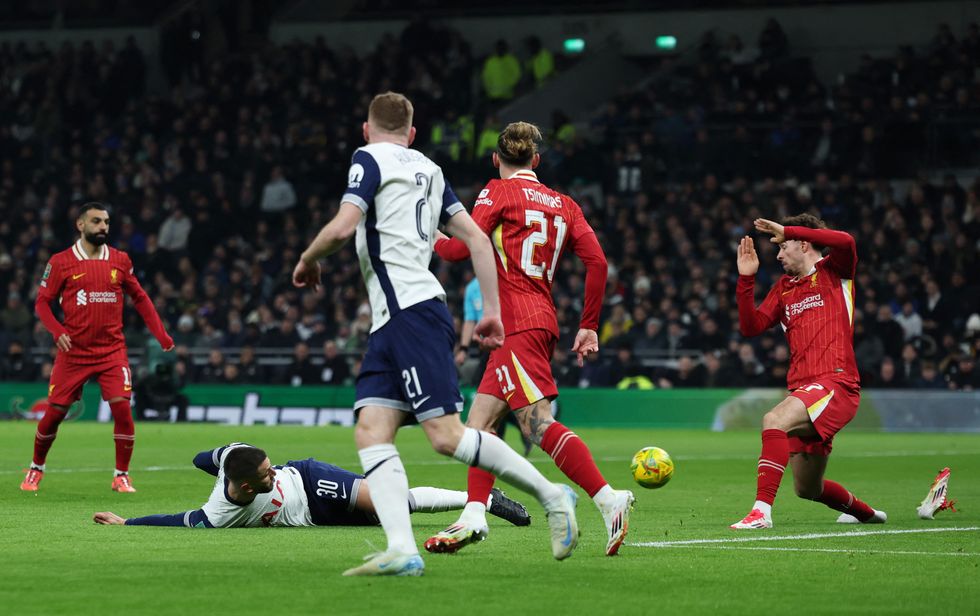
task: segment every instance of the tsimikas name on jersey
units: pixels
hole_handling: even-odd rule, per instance
[[[560,196],[556,195],[551,195],[540,192],[532,188],[523,187],[521,190],[528,201],[556,209],[560,209],[562,206],[562,202]]]

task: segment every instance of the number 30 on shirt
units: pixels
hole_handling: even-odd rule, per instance
[[[547,245],[550,231],[545,214],[536,210],[525,210],[525,221],[528,228],[537,228],[523,241],[521,255],[521,266],[523,270],[529,277],[541,279],[545,274],[545,262],[535,262],[534,253],[536,247]],[[560,216],[554,216],[553,225],[556,230],[556,238],[552,260],[547,273],[547,279],[550,284],[553,280],[557,264],[566,235],[567,229],[566,221]]]

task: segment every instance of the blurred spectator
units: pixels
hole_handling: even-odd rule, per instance
[[[23,303],[20,294],[16,292],[12,292],[8,294],[5,308],[0,313],[0,326],[5,334],[10,337],[15,338],[24,342],[29,340],[32,326],[34,321],[33,316]]]
[[[261,212],[268,214],[281,213],[294,207],[297,203],[297,198],[293,186],[284,176],[281,166],[276,165],[272,168],[268,182],[264,185],[260,205]]]
[[[900,380],[907,385],[913,385],[918,381],[921,376],[921,363],[918,357],[918,352],[915,345],[907,342],[902,349],[901,360],[898,365],[898,375]]]
[[[676,371],[667,377],[673,388],[699,388],[704,386],[705,380],[705,376],[703,367],[695,362],[692,357],[685,355],[678,359]]]
[[[223,353],[217,349],[213,349],[209,352],[207,362],[201,369],[197,379],[200,383],[218,383],[222,381],[224,376],[226,362]]]
[[[306,343],[300,342],[295,345],[293,353],[293,361],[288,367],[284,374],[284,383],[288,384],[294,387],[305,385],[314,384],[318,382],[320,375],[310,359],[310,355],[309,347]]]
[[[737,371],[738,385],[744,387],[759,387],[767,384],[768,380],[764,366],[760,363],[756,357],[755,351],[751,344],[744,343],[738,346],[737,367]]]
[[[630,389],[637,388],[644,389],[653,387],[648,372],[633,355],[632,349],[628,342],[621,342],[618,347],[615,355],[610,362],[609,375],[610,384],[621,389]]]
[[[891,308],[887,305],[881,305],[878,309],[878,319],[875,325],[875,334],[882,342],[887,356],[894,358],[899,356],[905,337],[905,332],[899,323],[894,320]]]
[[[34,381],[37,377],[38,372],[37,367],[32,360],[29,354],[25,352],[24,344],[16,340],[9,343],[7,350],[7,354],[0,361],[0,380],[7,381],[20,381],[27,382]]]
[[[936,367],[935,363],[931,362],[923,362],[920,376],[911,384],[916,388],[927,389],[947,389],[947,383]]]
[[[157,245],[162,249],[171,252],[182,252],[187,249],[190,232],[192,228],[192,222],[184,213],[182,209],[178,205],[172,212],[163,222],[160,227],[157,241]]]
[[[535,85],[539,87],[549,78],[555,73],[555,66],[553,54],[545,47],[542,44],[540,39],[536,36],[532,36],[528,38],[526,43],[528,52],[527,71],[533,78]]]
[[[869,385],[878,388],[900,388],[906,386],[900,375],[897,371],[894,360],[890,357],[886,356],[882,361],[878,373]]]
[[[902,328],[904,332],[904,337],[903,339],[907,341],[921,336],[923,332],[923,322],[911,301],[907,301],[903,303],[901,312],[893,318]]]
[[[240,353],[238,365],[239,375],[242,381],[251,384],[261,384],[266,382],[267,376],[267,370],[262,366],[257,363],[253,347],[249,346],[243,346]]]
[[[601,327],[598,333],[600,346],[605,345],[616,345],[618,342],[623,341],[632,328],[633,322],[624,305],[620,303],[613,307],[609,316]]]
[[[320,371],[319,378],[319,382],[323,384],[338,385],[344,385],[350,376],[350,368],[345,358],[339,354],[339,350],[335,341],[328,340],[323,343],[324,363]]]
[[[580,376],[582,371],[579,367],[575,358],[569,355],[561,345],[557,345],[553,354],[551,363],[552,373],[559,390],[564,387],[577,387],[579,384]],[[592,355],[597,357],[597,353]]]
[[[975,369],[975,357],[964,353],[959,356],[956,361],[950,364],[947,373],[947,380],[950,389],[969,391],[976,391],[980,386],[980,372]]]
[[[495,45],[494,52],[488,56],[484,62],[482,72],[482,80],[484,93],[491,102],[498,102],[510,100],[514,95],[514,91],[521,78],[521,69],[519,61],[510,51],[507,42],[501,39]]]
[[[235,385],[242,382],[240,376],[239,367],[232,363],[226,363],[224,366],[221,378],[219,382],[226,385]]]

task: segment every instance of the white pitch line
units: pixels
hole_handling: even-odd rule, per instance
[[[782,535],[772,536],[764,535],[748,537],[719,538],[633,543],[626,544],[635,547],[668,547],[692,545],[725,544],[770,541],[803,540],[830,538],[840,538],[885,535],[913,534],[947,532],[967,532],[980,530],[980,526],[972,526],[968,527],[951,527],[911,529],[877,530],[828,533],[814,533],[795,535]]]
[[[823,553],[838,553],[877,555],[881,554],[890,555],[937,556],[957,556],[980,557],[980,553],[974,552],[936,552],[860,549],[801,548],[791,547],[757,546],[696,545],[670,545],[659,547],[674,548],[685,548],[727,550],[752,551],[812,552]]]
[[[671,456],[678,461],[716,461],[739,460],[758,460],[758,454],[741,454],[737,455],[719,455],[687,456],[683,455]],[[887,452],[837,452],[833,454],[835,459],[844,458],[876,458],[907,457],[909,452],[899,451],[889,451]],[[952,451],[926,450],[916,452],[916,456],[973,456],[980,455],[980,451]],[[428,466],[457,465],[457,461],[450,459],[429,459],[409,462],[409,466]],[[152,466],[133,470],[137,472],[146,472],[191,470],[192,464],[185,466]],[[112,471],[112,467],[94,468],[52,469],[59,473],[92,473]],[[595,459],[605,462],[619,462],[632,460],[632,456],[602,456]],[[343,467],[358,467],[360,461],[329,461]],[[551,461],[550,457],[532,456],[527,459],[533,463],[546,463]],[[27,471],[21,469],[1,469],[0,475],[22,474]]]

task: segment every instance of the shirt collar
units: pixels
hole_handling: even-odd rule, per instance
[[[523,169],[514,173],[513,175],[505,179],[522,179],[530,181],[537,183],[540,183],[536,176],[535,172],[529,169]]]
[[[102,260],[107,261],[109,258],[109,251],[108,246],[104,244],[100,247],[101,249],[99,256],[89,259],[82,246],[82,241],[80,238],[72,247],[72,251],[77,260],[81,261],[88,260]]]

